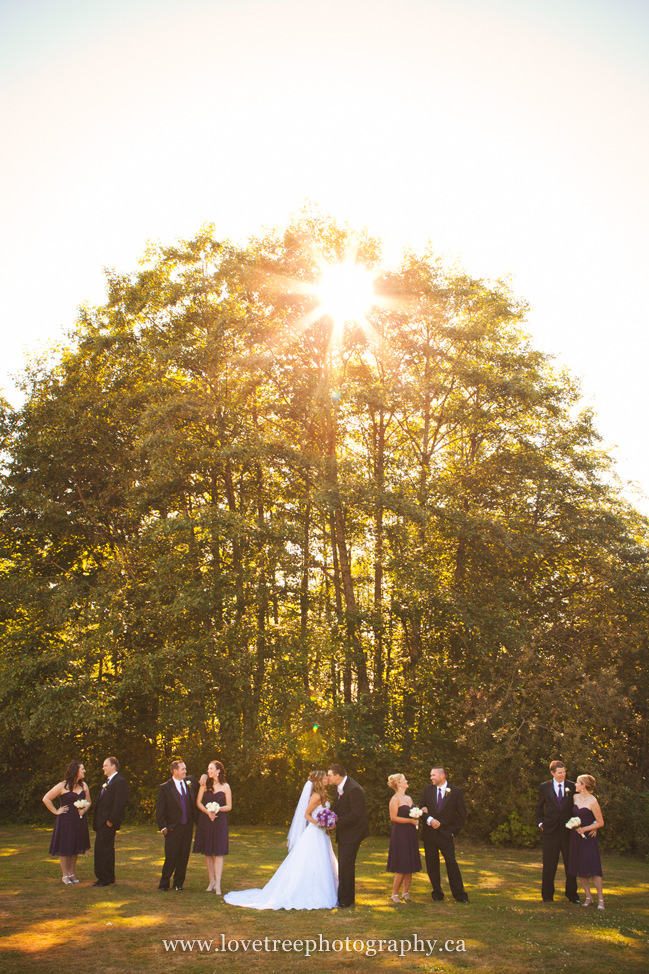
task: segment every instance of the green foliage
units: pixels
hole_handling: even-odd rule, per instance
[[[505,846],[532,847],[540,845],[539,829],[525,820],[519,811],[512,811],[505,822],[503,822],[491,833],[490,838],[493,844],[500,847]]]
[[[593,773],[598,781],[611,843],[646,849],[645,810],[631,830],[616,797],[624,793],[646,810],[648,581],[647,522],[620,497],[590,411],[579,411],[578,385],[531,345],[523,330],[525,310],[502,282],[488,283],[445,268],[432,253],[407,253],[398,267],[382,269],[379,242],[308,212],[291,226],[241,247],[215,239],[210,228],[174,247],[152,248],[138,274],[109,276],[107,305],[85,309],[56,365],[37,363],[25,375],[25,404],[16,413],[3,403],[0,428],[6,462],[0,504],[0,740],[3,769],[19,787],[0,794],[4,815],[25,820],[72,756],[82,756],[95,787],[105,753],[117,753],[132,784],[131,815],[150,816],[155,788],[178,753],[198,773],[216,756],[224,761],[235,790],[234,821],[282,825],[309,768],[337,758],[366,785],[373,830],[387,831],[388,773],[404,771],[417,798],[432,762],[445,763],[468,797],[470,836],[525,844],[530,840],[531,806],[550,759],[562,756],[572,774]],[[378,300],[364,325],[347,325],[336,340],[332,320],[319,314],[313,291],[323,262],[339,261],[352,248],[359,263],[375,269]]]

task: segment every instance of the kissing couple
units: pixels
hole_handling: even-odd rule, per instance
[[[317,770],[312,772],[302,791],[287,837],[288,855],[263,889],[250,889],[226,894],[224,900],[227,904],[263,910],[296,909],[300,910],[325,909],[351,906],[355,899],[355,863],[360,844],[369,834],[365,794],[358,782],[348,776],[342,764],[332,764],[327,771]],[[330,837],[326,829],[316,817],[330,806],[327,790],[328,784],[337,787],[333,806],[339,859],[334,854]]]

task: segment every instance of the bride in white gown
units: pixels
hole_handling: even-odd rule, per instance
[[[337,907],[338,865],[329,836],[316,822],[315,815],[329,804],[326,798],[327,773],[323,771],[314,771],[304,787],[296,809],[287,839],[289,854],[263,889],[252,889],[225,894],[224,900],[227,904],[263,910],[295,909],[299,910],[330,909]]]

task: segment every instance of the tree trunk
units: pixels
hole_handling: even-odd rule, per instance
[[[375,540],[374,563],[374,603],[373,624],[375,644],[374,649],[374,690],[379,691],[383,684],[383,637],[384,631],[382,597],[383,571],[383,500],[384,478],[385,419],[382,407],[379,411],[378,430],[375,425],[375,453],[374,476],[377,499],[375,511],[375,523],[374,528]]]
[[[310,540],[310,529],[311,503],[309,493],[309,482],[307,477],[305,484],[306,500],[304,519],[304,533],[302,567],[302,573],[300,589],[300,638],[302,657],[304,692],[310,697],[308,649],[308,624],[309,590]]]
[[[337,547],[347,619],[347,625],[354,665],[357,673],[357,691],[359,700],[363,695],[369,694],[369,681],[366,663],[358,630],[358,608],[355,597],[349,554],[345,536],[345,523],[339,489],[336,455],[336,439],[335,418],[329,410],[328,415],[329,439],[329,478],[335,523]]]
[[[336,610],[339,626],[342,626],[343,614],[343,609],[338,550],[336,534],[336,524],[335,513],[330,511],[330,530],[333,564]],[[349,705],[352,701],[352,677],[350,644],[346,637],[344,649],[343,684],[343,702]]]

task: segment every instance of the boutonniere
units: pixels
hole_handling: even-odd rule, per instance
[[[450,787],[447,787],[445,793],[446,795],[450,794],[451,790]]]
[[[567,794],[569,794],[571,789],[568,787],[566,787],[565,792]]]
[[[105,782],[102,786],[102,790],[106,788],[108,784],[108,782]]]

